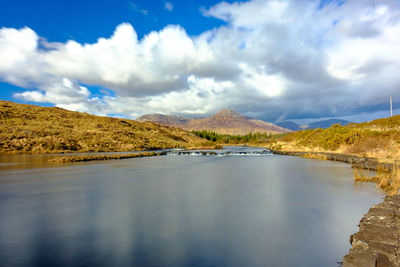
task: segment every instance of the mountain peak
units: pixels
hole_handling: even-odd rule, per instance
[[[218,113],[214,115],[214,117],[231,118],[243,118],[244,116],[234,111],[227,108],[222,108]]]
[[[214,115],[209,117],[194,119],[190,119],[176,116],[156,115],[146,115],[136,120],[147,120],[166,125],[182,128],[186,130],[204,130],[216,132],[221,134],[242,135],[248,134],[249,132],[272,133],[283,133],[290,132],[290,130],[279,127],[271,123],[247,117],[227,108],[224,108]]]

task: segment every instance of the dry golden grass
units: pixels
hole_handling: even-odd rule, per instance
[[[367,123],[359,124],[354,123],[347,126],[334,125],[327,129],[314,129],[300,131],[278,136],[272,136],[265,145],[272,150],[310,152],[321,152],[338,153],[363,157],[370,157],[377,158],[380,162],[395,163],[400,157],[400,114],[391,118],[381,119]]]
[[[385,170],[378,170],[377,174],[372,175],[369,170],[359,169],[354,169],[354,175],[355,181],[360,182],[372,182],[376,183],[379,188],[389,195],[395,195],[399,193],[400,185],[400,168],[396,167],[389,171]]]
[[[126,151],[159,149],[185,147],[183,148],[204,147],[213,147],[211,143],[183,130],[171,127],[154,124],[150,122],[139,122],[132,120],[96,116],[85,113],[74,112],[59,108],[40,107],[31,105],[17,104],[12,102],[0,101],[0,153],[45,153],[78,152]]]

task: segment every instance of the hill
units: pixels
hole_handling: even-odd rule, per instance
[[[271,149],[283,151],[329,152],[357,155],[363,157],[372,157],[391,162],[396,162],[400,157],[400,115],[380,119],[364,123],[351,123],[345,126],[339,124],[335,124],[326,129],[310,129],[289,133],[285,135],[271,138],[269,146]]]
[[[250,133],[266,133],[273,134],[290,132],[290,130],[283,128],[271,123],[251,118],[246,117],[238,113],[228,109],[223,109],[215,115],[209,117],[196,119],[188,119],[181,117],[166,115],[155,114],[142,116],[136,120],[141,121],[148,121],[181,128],[187,130],[203,130],[212,131],[220,134],[243,135]]]
[[[183,130],[167,126],[157,125],[150,122],[138,122],[133,120],[96,116],[85,113],[74,112],[55,107],[43,107],[21,104],[5,101],[0,101],[0,153],[47,153],[70,152],[129,151],[184,147],[209,146],[209,142]]]

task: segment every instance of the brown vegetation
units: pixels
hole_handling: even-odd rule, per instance
[[[54,107],[42,107],[30,105],[18,104],[12,102],[0,101],[0,153],[37,153],[82,152],[121,151],[147,150],[182,147],[186,148],[197,147],[211,147],[211,143],[183,130],[154,124],[150,122],[139,122],[132,120],[96,116],[85,113],[74,112]]]
[[[389,195],[395,195],[399,193],[400,185],[400,168],[396,167],[389,171],[382,169],[378,170],[377,172],[373,174],[368,170],[355,168],[354,173],[355,181],[359,182],[372,182],[376,183],[379,188]]]
[[[338,153],[355,155],[363,157],[371,157],[376,158],[383,162],[394,162],[400,158],[400,115],[393,117],[360,124],[350,124],[346,126],[334,125],[327,129],[312,129],[289,133],[284,135],[274,136],[267,142],[267,146],[273,150],[290,151],[323,152]]]

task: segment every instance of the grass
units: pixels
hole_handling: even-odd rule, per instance
[[[55,153],[78,152],[100,152],[146,150],[174,148],[213,147],[212,143],[183,130],[171,127],[159,125],[149,122],[138,122],[133,120],[96,116],[85,113],[76,112],[54,107],[43,107],[21,104],[5,101],[0,101],[0,153]]]
[[[354,168],[354,175],[355,181],[360,182],[372,182],[376,183],[379,188],[383,190],[386,194],[391,195],[395,195],[399,193],[400,187],[400,168],[396,167],[389,171],[385,170],[378,170],[377,174],[371,175],[369,170]]]
[[[294,132],[278,136],[272,136],[268,141],[266,145],[271,149],[275,150],[292,151],[319,152],[326,152],[347,154],[365,157],[372,157],[389,162],[394,162],[400,158],[400,114],[391,118],[381,119],[367,123],[357,124],[351,124],[346,126],[342,126],[338,124],[334,125],[327,129],[312,129]]]

